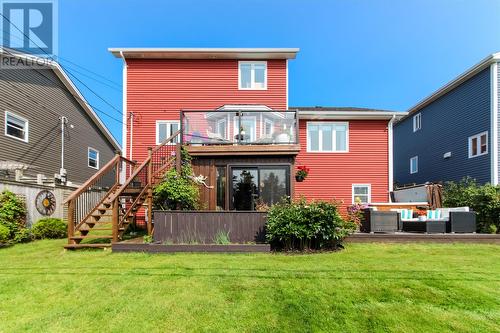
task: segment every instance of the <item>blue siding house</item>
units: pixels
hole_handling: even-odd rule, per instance
[[[482,183],[498,184],[499,174],[499,128],[500,124],[499,109],[499,86],[500,74],[499,70],[500,52],[488,57],[419,103],[408,111],[408,115],[394,125],[394,181],[398,184],[404,184],[446,181],[458,181],[467,175]]]

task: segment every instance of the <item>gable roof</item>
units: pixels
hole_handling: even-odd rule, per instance
[[[250,59],[258,59],[262,60],[271,59],[294,59],[299,48],[109,48],[108,51],[118,58],[163,59]]]
[[[431,103],[435,100],[447,93],[456,87],[484,69],[494,63],[500,61],[500,52],[489,55],[485,58],[470,68],[448,83],[433,93],[419,102],[408,110],[408,114],[414,113]]]
[[[0,47],[0,55],[7,57],[15,57],[21,59],[33,61],[37,64],[41,64],[49,66],[70,93],[97,127],[110,144],[117,150],[121,150],[120,144],[116,140],[84,97],[65,72],[58,62],[51,59],[38,57],[30,54],[16,52],[16,51],[4,47]]]
[[[297,110],[301,119],[318,119],[316,120],[325,119],[325,120],[332,119],[382,119],[401,118],[407,115],[407,112],[400,112],[387,110],[355,107],[330,107],[315,106],[311,107],[289,107],[290,110]]]

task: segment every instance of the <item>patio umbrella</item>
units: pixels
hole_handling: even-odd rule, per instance
[[[441,208],[442,206],[442,185],[438,184],[430,184],[432,185],[427,185],[427,196],[429,204],[431,209]]]

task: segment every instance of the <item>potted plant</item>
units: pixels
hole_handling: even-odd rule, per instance
[[[426,221],[427,217],[426,216],[426,211],[424,210],[419,210],[417,211],[418,219],[418,220],[424,222],[422,221]]]
[[[308,175],[310,170],[307,166],[303,165],[305,166],[298,166],[295,176],[297,182],[301,182],[305,180],[305,179]]]

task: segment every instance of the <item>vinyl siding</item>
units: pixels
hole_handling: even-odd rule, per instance
[[[490,70],[488,67],[451,91],[437,99],[419,111],[422,115],[422,129],[413,133],[413,116],[416,112],[394,126],[394,181],[401,184],[414,183],[423,183],[427,181],[457,181],[466,176],[472,177],[483,183],[490,181],[491,158],[490,154],[468,159],[468,137],[487,131],[489,141],[488,148],[491,153],[490,108]],[[410,159],[414,156],[418,156],[418,173],[410,174]],[[451,151],[452,157],[445,160],[442,155]]]
[[[345,153],[312,153],[306,151],[307,141],[306,120],[300,120],[299,131],[301,150],[296,159],[296,165],[306,165],[311,169],[306,181],[295,183],[295,198],[303,196],[309,199],[335,200],[343,202],[343,209],[352,203],[352,184],[371,184],[371,202],[388,202],[388,121],[382,120],[346,120],[349,124],[349,151]]]
[[[68,181],[75,183],[82,183],[94,174],[96,170],[87,166],[87,150],[89,146],[97,149],[100,153],[100,167],[108,162],[114,155],[114,148],[104,137],[75,99],[68,91],[52,70],[43,69],[38,71],[25,69],[14,70],[10,69],[0,69],[0,127],[2,132],[0,136],[0,160],[14,161],[24,163],[30,166],[29,174],[42,173],[48,177],[52,177],[59,172],[61,161],[61,133],[59,116],[64,115],[69,119],[65,139],[65,166],[68,176]],[[29,143],[5,136],[5,114],[6,110],[23,117],[29,121]],[[43,77],[39,72],[47,77]]]
[[[494,78],[496,75],[497,85],[497,134],[500,130],[500,67],[500,63],[497,63],[497,72],[495,76],[494,74]],[[497,151],[498,157],[498,168],[500,174],[500,148],[498,152]],[[500,134],[499,134],[497,139],[498,143],[497,142],[499,148],[500,146]]]
[[[127,63],[127,111],[134,113],[133,134],[133,160],[141,161],[145,159],[147,152],[147,147],[155,145],[156,120],[179,120],[181,109],[204,110],[212,110],[227,104],[262,104],[274,109],[286,109],[286,60],[268,60],[267,65],[267,90],[238,90],[238,60],[173,60],[129,59]],[[130,145],[130,121],[127,121],[127,145]],[[130,147],[126,147],[127,157],[129,157],[129,151]]]

